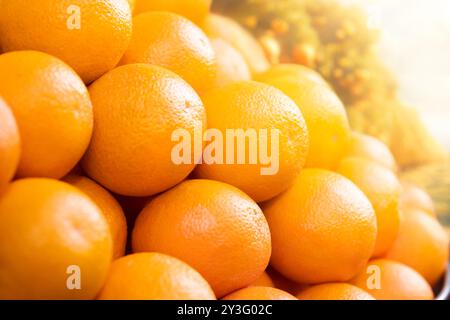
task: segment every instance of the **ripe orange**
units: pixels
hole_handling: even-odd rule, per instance
[[[92,106],[87,89],[81,80],[66,64],[55,58],[43,53],[32,51],[18,51],[4,54],[0,56],[0,93],[11,108],[16,119],[22,141],[22,153],[17,173],[18,177],[46,177],[58,179],[67,174],[76,164],[80,160],[88,145],[92,134],[93,122],[93,115]]]
[[[378,233],[376,245],[373,255],[378,257],[384,254],[391,247],[397,236],[400,222],[400,218],[398,206],[398,200],[400,189],[400,185],[398,180],[393,172],[374,162],[359,158],[346,158],[341,163],[338,169],[338,172],[350,179],[364,192],[371,202],[375,210],[377,218]]]
[[[388,260],[379,259],[371,261],[363,271],[351,281],[355,285],[368,292],[377,300],[432,300],[434,295],[432,289],[423,277],[413,269],[400,263]]]
[[[76,188],[65,183],[49,179],[25,179],[12,182],[0,199],[0,258],[2,262],[0,270],[0,299],[94,299],[101,288],[106,278],[112,255],[112,241],[108,226],[99,209],[89,198]],[[76,275],[80,276],[81,289],[75,290],[70,285],[76,285]]]
[[[251,76],[249,68],[246,62],[240,53],[232,46],[223,40],[219,39],[212,39],[211,43],[215,51],[217,60],[217,73],[216,86],[222,86],[233,82],[240,81],[251,80]]]
[[[197,167],[196,175],[201,178],[223,181],[237,187],[248,194],[257,202],[265,201],[277,195],[288,188],[303,167],[308,151],[308,134],[305,122],[296,104],[279,90],[264,84],[250,81],[233,83],[210,91],[202,96],[206,109],[209,129],[219,130],[224,141],[223,145],[215,142],[215,154],[223,155],[218,163],[204,157],[203,163]],[[245,143],[238,143],[236,138],[226,138],[230,130],[239,130],[246,131]],[[261,156],[262,148],[266,148],[271,160],[266,162]],[[238,162],[239,154],[245,156],[245,161]],[[226,147],[230,142],[234,142],[234,149]],[[253,156],[258,158],[252,164],[250,160]],[[256,146],[257,153],[251,145]],[[265,132],[267,139],[263,138]],[[232,161],[226,161],[229,157]]]
[[[121,64],[140,63],[145,63],[157,65],[170,69],[192,85],[197,91],[202,92],[210,88],[215,82],[217,70],[215,52],[209,40],[202,30],[190,21],[178,15],[167,12],[149,12],[135,16],[133,20],[133,34],[131,42],[121,61]]]
[[[280,64],[272,66],[267,70],[259,74],[255,75],[255,80],[261,82],[270,81],[270,79],[278,78],[282,78],[286,77],[300,80],[301,81],[312,81],[318,84],[323,85],[328,85],[325,79],[318,73],[314,70],[306,67],[302,65],[294,64]]]
[[[215,300],[215,296],[209,285],[198,272],[178,259],[158,253],[142,253],[126,256],[114,261],[103,289],[99,296],[99,300]]]
[[[333,91],[326,85],[320,83],[316,80],[305,77],[294,77],[269,78],[265,78],[264,82],[274,86],[282,91],[296,102],[304,117],[308,127],[310,142],[310,148],[306,164],[306,167],[312,168],[335,169],[343,156],[350,132],[348,118],[344,107],[342,103]]]
[[[402,216],[399,234],[391,249],[386,253],[386,258],[400,262],[409,266],[417,271],[432,285],[436,284],[446,269],[449,258],[449,238],[448,234],[438,221],[424,212],[412,209],[407,209]]]
[[[402,190],[399,201],[400,208],[407,211],[413,209],[422,210],[426,212],[431,216],[436,217],[436,215],[433,201],[428,193],[424,190],[416,186],[409,183],[402,183]]]
[[[94,108],[95,127],[92,140],[82,164],[88,175],[109,189],[120,194],[132,196],[148,196],[164,191],[185,179],[194,168],[197,160],[191,157],[191,163],[176,165],[172,160],[171,153],[175,144],[170,143],[174,130],[185,129],[193,138],[195,130],[201,130],[205,123],[205,111],[199,97],[191,87],[177,75],[163,68],[142,64],[134,64],[120,67],[111,71],[91,85],[89,89]],[[191,150],[194,155],[194,141],[190,142]]]
[[[255,287],[275,287],[274,283],[271,278],[268,274],[267,272],[263,272],[259,278],[250,285],[250,286]]]
[[[238,290],[224,297],[222,300],[268,300],[266,301],[275,300],[298,300],[294,296],[284,291],[274,288],[268,287],[256,286],[254,287],[250,287]]]
[[[4,101],[0,98],[0,153],[0,193],[9,181],[13,178],[20,160],[20,138],[18,128],[14,117],[11,111]]]
[[[125,250],[127,238],[127,222],[123,210],[115,198],[106,190],[104,188],[88,178],[77,175],[70,175],[64,178],[64,181],[76,187],[86,194],[99,208],[102,212],[109,226],[111,232],[113,243],[113,258],[117,259],[125,254]]]
[[[0,2],[0,45],[5,52],[16,50],[35,50],[47,53],[59,58],[71,66],[87,84],[91,82],[116,66],[127,47],[131,38],[132,26],[130,7],[126,0],[93,0],[89,1],[79,0],[5,0]]]
[[[220,182],[204,180],[190,180],[155,198],[142,212],[138,218],[132,236],[132,243],[134,252],[160,252],[179,258],[198,270],[209,283],[219,298],[236,290],[249,285],[255,281],[266,268],[269,261],[271,251],[270,232],[265,217],[256,203],[238,189]]]
[[[315,284],[317,283],[346,281],[350,279],[363,268],[372,254],[376,238],[376,219],[374,211],[368,199],[355,185],[345,178],[339,175],[328,171],[317,169],[304,169],[290,189],[272,200],[264,204],[263,209],[270,227],[272,238],[272,249],[271,266],[288,278],[299,283]]]
[[[370,294],[363,290],[355,286],[349,284],[343,283],[331,283],[327,284],[317,285],[304,290],[296,296],[300,300],[376,300]]]

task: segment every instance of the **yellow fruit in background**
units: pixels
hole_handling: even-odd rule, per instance
[[[363,290],[355,286],[349,284],[343,283],[330,283],[310,287],[298,294],[297,297],[300,300],[376,300],[370,294]]]
[[[13,178],[19,163],[20,157],[20,137],[17,125],[13,114],[9,107],[6,104],[0,96],[0,173],[0,193],[9,181]]]
[[[18,51],[0,55],[0,94],[11,108],[16,119],[20,134],[22,145],[21,157],[17,173],[17,177],[46,177],[58,179],[66,175],[79,161],[86,149],[91,138],[93,126],[93,115],[92,106],[87,89],[82,81],[68,66],[58,59],[44,53],[33,51]]]
[[[136,3],[136,0],[128,0],[132,14],[134,12]]]
[[[260,287],[275,287],[274,283],[271,278],[267,272],[263,272],[261,276],[254,282],[249,286],[255,287],[253,286]]]
[[[99,300],[215,300],[215,296],[209,285],[199,273],[189,266],[178,259],[158,253],[142,253],[138,254],[129,255],[114,261],[105,284],[99,296]]]
[[[302,115],[295,103],[280,91],[268,85],[250,81],[243,81],[230,84],[210,91],[201,96],[206,109],[209,129],[218,130],[224,138],[223,146],[217,146],[216,154],[223,155],[223,164],[217,163],[208,163],[206,158],[197,168],[195,172],[197,177],[225,182],[237,187],[249,195],[257,202],[265,201],[277,195],[288,188],[303,167],[308,151],[308,132]],[[239,130],[249,131],[250,138],[246,137],[247,143],[239,145],[235,138],[234,149],[226,147],[233,138],[226,138],[228,130]],[[266,161],[261,155],[263,147],[267,149],[270,162]],[[238,161],[239,154],[244,154],[246,160],[243,164]],[[232,162],[225,161],[233,155]],[[256,151],[249,144],[257,147]],[[257,160],[250,162],[251,157]]]
[[[317,169],[304,169],[290,189],[263,205],[263,210],[268,221],[272,237],[272,249],[271,266],[288,278],[299,283],[315,284],[327,282],[347,281],[357,274],[364,266],[372,254],[376,239],[376,219],[374,211],[367,197],[349,180],[335,173]]]
[[[156,65],[164,67],[176,73],[189,83],[199,92],[203,92],[213,86],[216,79],[217,71],[216,59],[214,50],[208,38],[201,29],[190,21],[181,16],[167,12],[149,12],[135,16],[133,20],[133,34],[131,42],[122,59],[120,64],[143,63]]]
[[[172,150],[176,143],[171,143],[173,134],[176,130],[183,129],[193,138],[196,130],[201,131],[205,124],[205,110],[199,96],[185,81],[175,74],[163,68],[144,64],[131,64],[114,69],[91,85],[89,90],[94,108],[95,127],[91,143],[81,164],[88,175],[115,193],[131,196],[149,196],[163,191],[184,180],[195,167],[194,138],[189,144],[191,151],[190,163],[176,165],[172,158]]]
[[[302,65],[292,64],[278,64],[272,66],[266,71],[256,75],[254,79],[257,81],[264,82],[276,78],[282,78],[286,77],[296,79],[300,81],[312,81],[318,84],[323,85],[329,85],[326,81],[319,73],[312,69],[306,67]]]
[[[108,225],[98,207],[83,193],[76,188],[65,183],[49,179],[25,179],[12,182],[0,198],[0,261],[2,261],[0,271],[0,299],[93,299],[101,289],[106,278],[112,255],[112,242]],[[69,290],[78,287],[77,283],[82,287],[78,290]],[[77,282],[77,276],[81,283]]]
[[[402,183],[403,188],[400,196],[399,203],[400,207],[404,210],[408,210],[413,209],[422,210],[426,212],[431,216],[436,217],[435,209],[433,201],[428,193],[424,190],[414,185],[407,183]]]
[[[85,177],[72,174],[64,178],[64,181],[76,187],[90,197],[93,202],[97,205],[102,212],[109,226],[111,232],[113,243],[113,258],[117,259],[125,254],[125,250],[127,238],[127,222],[123,210],[115,198],[105,189],[90,179]]]
[[[298,300],[294,296],[290,294],[279,289],[269,287],[265,287],[259,286],[261,287],[250,287],[246,288],[236,291],[231,294],[226,296],[221,300],[249,300],[253,301],[262,300],[268,301],[275,300]]]
[[[398,200],[401,186],[397,178],[393,172],[374,162],[365,159],[357,158],[346,158],[341,163],[338,169],[338,172],[351,180],[364,192],[371,202],[376,213],[378,230],[377,240],[373,256],[378,257],[382,256],[391,247],[397,236],[400,222],[400,218],[398,204]]]
[[[35,50],[45,52],[61,59],[72,67],[86,83],[92,82],[108,71],[115,67],[128,46],[132,31],[132,25],[130,7],[126,0],[93,0],[89,1],[79,0],[2,0],[0,4],[0,46],[4,52],[19,50]]]

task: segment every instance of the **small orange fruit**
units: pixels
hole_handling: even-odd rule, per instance
[[[305,122],[300,111],[294,102],[276,88],[260,83],[249,81],[243,81],[230,84],[219,88],[213,89],[202,96],[208,119],[208,128],[219,132],[225,141],[222,145],[215,140],[214,146],[216,149],[214,155],[222,155],[217,159],[209,159],[204,156],[203,163],[197,167],[196,176],[207,179],[222,181],[235,186],[248,194],[257,202],[265,201],[277,195],[288,188],[303,167],[308,151],[308,133]],[[261,154],[265,148],[268,158],[264,159]],[[239,129],[242,134],[238,137]],[[234,146],[229,147],[230,141]],[[235,134],[230,136],[230,132]]]
[[[90,179],[82,176],[74,175],[70,175],[64,178],[64,181],[76,187],[90,197],[93,202],[97,205],[102,212],[109,226],[111,232],[113,243],[113,258],[117,259],[125,254],[125,250],[127,238],[127,222],[123,210],[115,198],[105,189]]]
[[[274,283],[271,278],[268,274],[267,272],[263,272],[259,278],[250,285],[250,286],[255,287],[275,287]]]
[[[257,81],[264,82],[272,80],[270,79],[279,78],[291,77],[294,79],[298,79],[301,81],[312,81],[318,84],[323,85],[328,85],[325,79],[318,73],[314,70],[306,67],[302,65],[294,64],[279,64],[272,66],[266,71],[256,75],[254,79]]]
[[[397,261],[407,265],[419,272],[431,285],[435,285],[446,269],[449,258],[449,238],[448,234],[438,221],[426,213],[422,211],[411,209],[406,209],[401,219],[399,235],[391,248],[385,256],[388,259]]]
[[[175,258],[158,253],[141,253],[126,256],[114,261],[109,272],[106,282],[99,296],[99,300],[215,300],[215,296],[209,285],[198,272],[183,262]]]
[[[93,115],[92,106],[87,89],[79,77],[65,64],[59,60],[49,55],[34,51],[18,51],[0,55],[0,93],[13,112],[19,129],[22,145],[21,157],[17,173],[18,177],[46,177],[58,179],[66,175],[78,162],[87,148],[92,134],[93,122]]]
[[[343,283],[328,283],[330,284],[325,284],[313,286],[303,291],[296,296],[300,300],[376,300],[370,294],[363,290],[355,286],[349,284]]]
[[[190,21],[181,16],[167,12],[149,12],[135,16],[133,20],[133,34],[131,42],[121,61],[121,64],[142,63],[152,64],[161,66],[171,70],[176,73],[193,86],[198,92],[202,92],[208,89],[213,85],[216,78],[217,69],[215,53],[213,48],[209,40],[202,30]]]
[[[94,299],[102,287],[110,265],[112,254],[112,242],[108,225],[98,207],[84,194],[76,188],[65,183],[49,179],[25,179],[12,182],[0,198],[0,258],[2,262],[0,270],[0,299]],[[81,288],[74,290],[79,284]],[[76,277],[81,277],[79,282]]]
[[[400,208],[406,210],[411,209],[415,209],[422,210],[426,212],[431,216],[436,217],[435,209],[433,201],[428,193],[424,190],[416,186],[409,183],[402,183],[403,188],[400,197],[399,202]]]
[[[188,180],[151,201],[138,217],[132,236],[132,244],[134,252],[159,252],[176,257],[187,263],[200,272],[211,285],[217,297],[221,297],[254,282],[267,267],[271,253],[270,232],[265,218],[261,210],[255,202],[242,192],[231,186],[220,182],[204,180]]]
[[[388,260],[379,259],[371,261],[363,271],[351,281],[355,285],[368,292],[377,300],[432,300],[434,296],[431,287],[421,275],[411,268],[400,263]]]
[[[377,241],[373,256],[378,257],[384,254],[391,247],[397,236],[400,222],[400,218],[398,206],[398,200],[400,189],[400,183],[393,172],[374,162],[365,159],[357,158],[346,158],[341,163],[338,169],[338,172],[350,179],[364,192],[371,202],[375,210],[377,221],[378,230]]]
[[[299,283],[315,284],[319,283],[345,281],[349,280],[363,268],[372,254],[376,238],[376,219],[374,211],[368,199],[352,182],[338,174],[318,169],[304,169],[290,189],[263,205],[263,209],[270,227],[272,238],[272,249],[271,266],[288,278]]]
[[[298,300],[294,296],[282,290],[270,287],[254,286],[255,287],[250,287],[238,290],[224,297],[222,300],[264,300],[268,301],[273,300]]]
[[[163,68],[142,64],[131,64],[114,69],[92,84],[89,90],[94,108],[95,127],[92,140],[82,163],[84,169],[89,176],[114,192],[130,196],[149,196],[164,191],[185,179],[194,168],[197,160],[191,157],[191,163],[176,165],[172,159],[172,151],[174,144],[169,143],[175,130],[183,129],[193,137],[196,131],[202,132],[205,122],[205,111],[201,100],[192,88],[177,75]],[[190,141],[191,153],[194,154],[194,141]]]
[[[0,99],[0,155],[0,192],[14,176],[20,160],[20,138],[18,128],[14,117],[11,110],[1,98]]]
[[[19,50],[34,50],[47,53],[61,59],[72,67],[86,83],[90,83],[116,66],[127,47],[131,38],[132,29],[131,12],[127,0],[5,0],[0,2],[0,46],[5,52]]]

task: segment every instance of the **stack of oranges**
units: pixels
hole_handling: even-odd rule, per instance
[[[232,20],[209,13],[211,0],[4,0],[0,2],[0,210],[0,299],[185,299],[272,300],[433,299],[432,288],[444,273],[448,259],[449,238],[435,218],[432,201],[424,191],[398,181],[396,164],[388,148],[376,139],[351,131],[344,106],[328,84],[316,72],[297,65],[270,65],[256,41]],[[213,138],[228,137],[229,130],[242,130],[248,139],[230,149]],[[189,139],[177,156],[189,161],[174,162],[174,137],[180,131],[195,139]],[[275,170],[265,174],[268,159],[276,160]],[[276,141],[261,134],[274,131]],[[258,147],[254,158],[253,139]],[[226,163],[218,161],[225,152]]]

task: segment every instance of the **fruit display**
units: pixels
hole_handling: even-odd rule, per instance
[[[365,27],[365,18],[357,11],[344,9],[334,1],[182,0],[0,0],[0,300],[222,300],[232,304],[245,300],[389,300],[434,300],[441,292],[449,258],[449,233],[439,220],[450,198],[444,189],[438,202],[434,192],[430,195],[407,167],[441,157],[441,151],[417,118],[395,98],[395,81],[370,48],[377,36]],[[409,136],[409,144],[400,144],[392,136]],[[397,125],[403,115],[412,121]]]

